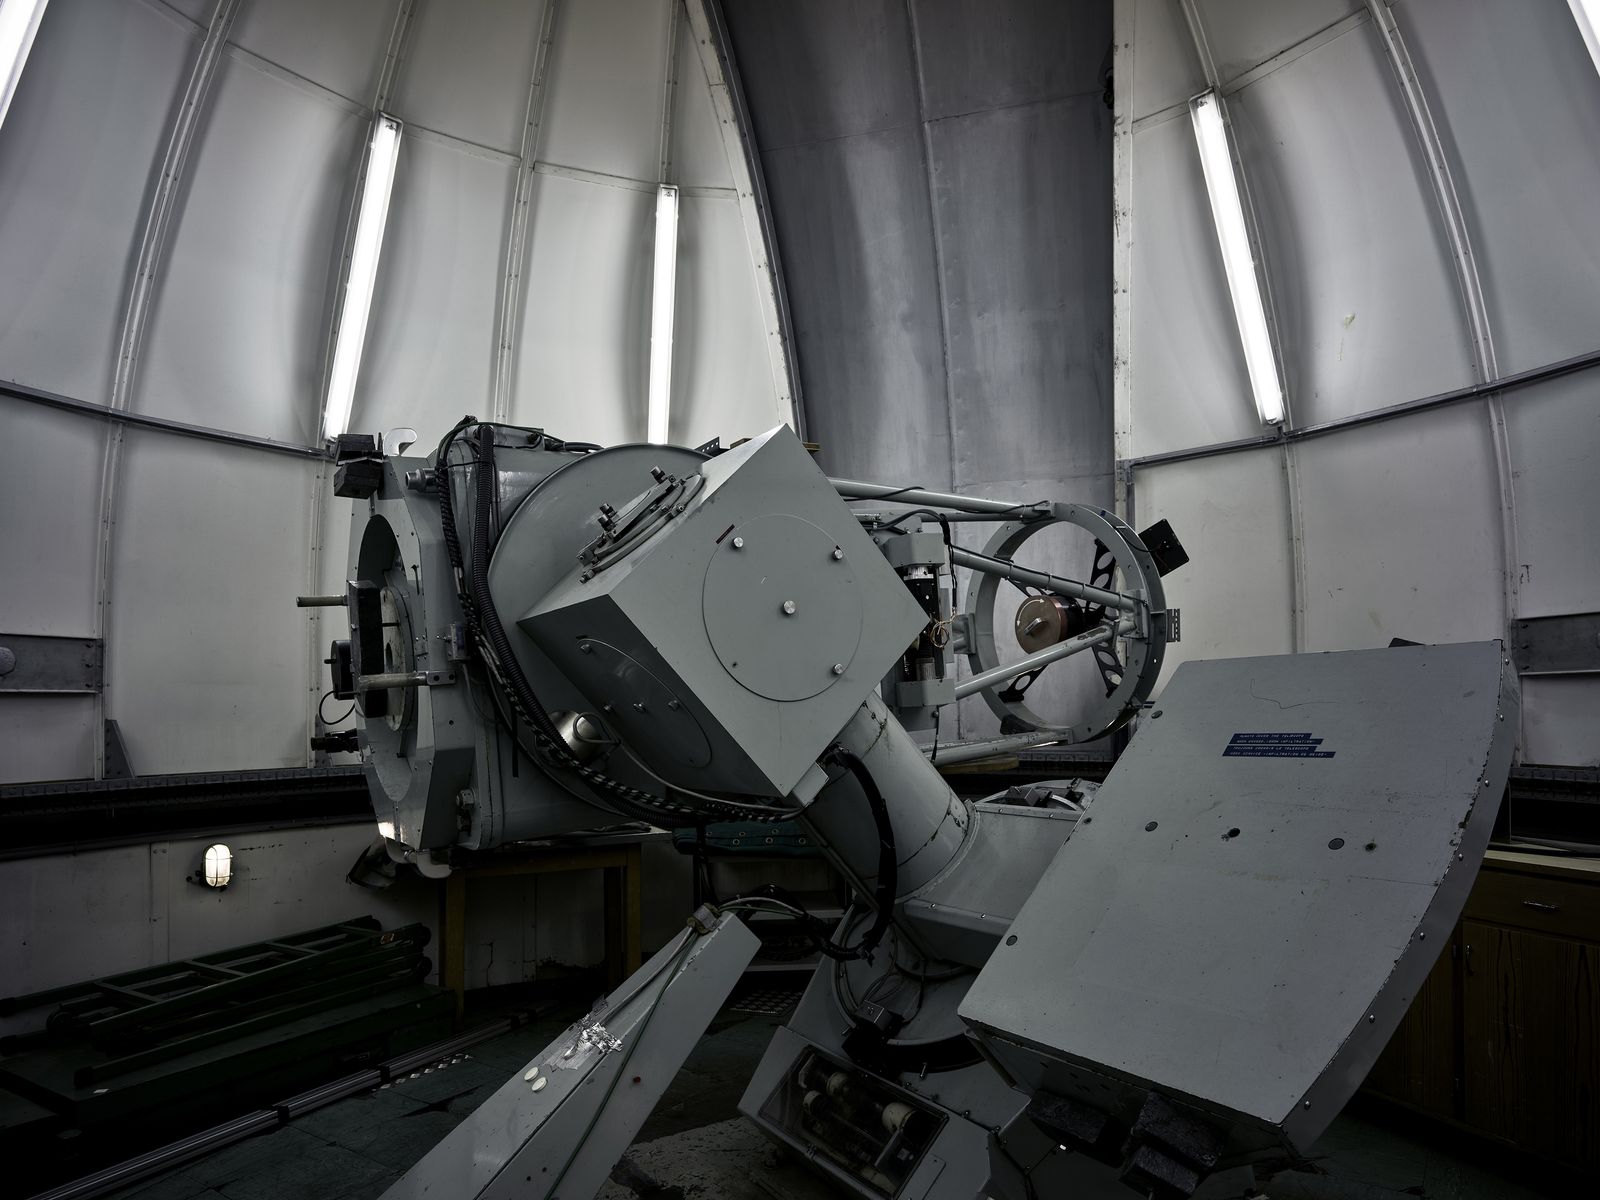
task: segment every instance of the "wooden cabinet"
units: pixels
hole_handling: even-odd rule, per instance
[[[1486,862],[1452,940],[1365,1084],[1368,1091],[1417,1111],[1461,1125],[1537,1156],[1582,1171],[1600,1170],[1600,863],[1496,853]]]

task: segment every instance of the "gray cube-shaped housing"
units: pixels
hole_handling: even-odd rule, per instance
[[[686,511],[633,551],[593,572],[579,565],[519,620],[519,625],[580,689],[634,750],[661,776],[687,786],[773,796],[788,795],[928,619],[793,433],[781,426],[703,465],[704,483]]]

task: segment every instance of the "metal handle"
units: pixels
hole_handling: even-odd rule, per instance
[[[1522,901],[1523,906],[1541,911],[1550,912],[1556,912],[1560,911],[1559,905],[1526,899]]]

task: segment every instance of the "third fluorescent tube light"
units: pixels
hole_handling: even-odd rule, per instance
[[[360,365],[395,172],[402,127],[401,121],[380,112],[374,119],[372,141],[357,219],[339,327],[329,379],[324,436],[332,440],[347,430]]]
[[[1263,423],[1276,425],[1284,420],[1284,403],[1274,354],[1222,115],[1220,97],[1210,90],[1191,100],[1191,112],[1213,219],[1225,265],[1226,275],[1256,407]]]
[[[4,124],[5,118],[25,65],[48,0],[0,0],[0,125]]]
[[[661,184],[658,190],[656,213],[647,418],[647,440],[654,444],[665,444],[669,437],[670,403],[679,192],[675,185]]]

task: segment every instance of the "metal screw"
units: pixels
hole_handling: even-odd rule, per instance
[[[743,538],[739,536],[735,536],[732,542],[733,549],[738,550],[742,549],[745,543]]]
[[[680,708],[680,703],[675,699],[669,700],[667,706],[669,710],[676,711]]]
[[[840,663],[835,663],[832,667],[832,673],[836,676],[843,675],[845,667]]]
[[[1369,1014],[1368,1019],[1369,1023],[1375,1023],[1375,1014]]]
[[[844,557],[843,549],[836,546],[832,552],[832,558],[835,560],[842,560]]]
[[[645,704],[642,702],[634,702],[633,707],[636,711],[643,713],[645,710]]]
[[[579,648],[581,653],[587,654],[592,653],[592,645],[586,642],[580,644]]]
[[[794,615],[796,611],[796,603],[792,600],[785,600],[782,605],[782,611],[787,615]]]

